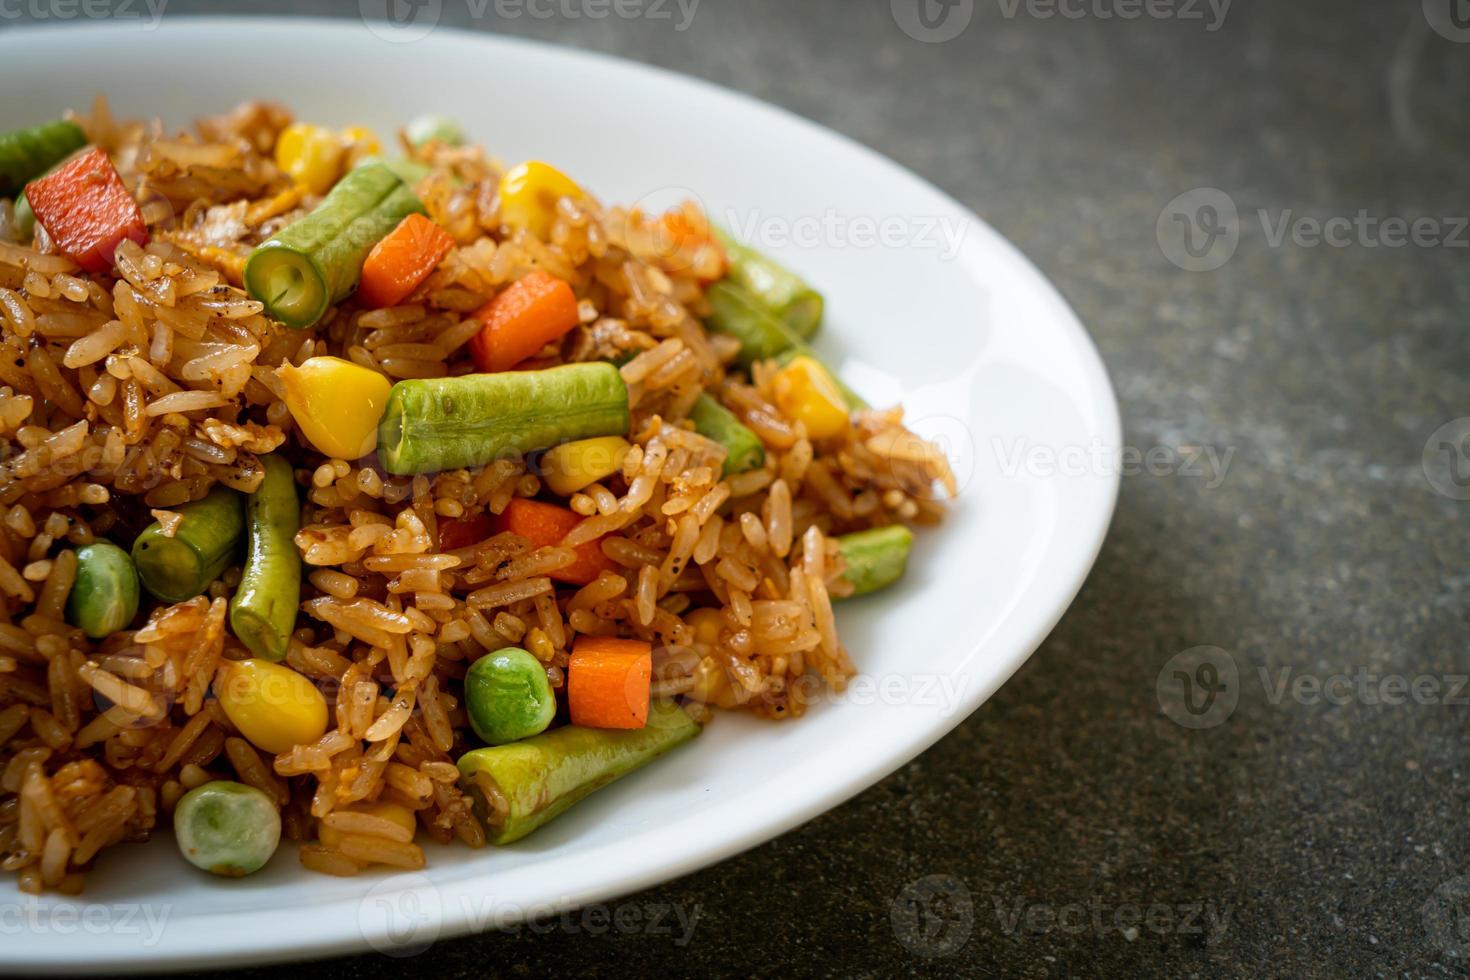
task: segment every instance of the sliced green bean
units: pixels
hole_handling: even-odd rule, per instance
[[[722,475],[744,472],[762,466],[765,460],[765,451],[759,437],[731,412],[708,394],[701,394],[690,411],[689,418],[693,421],[697,432],[725,446],[727,450]]]
[[[448,116],[437,114],[424,114],[411,119],[405,128],[405,133],[410,144],[416,147],[435,141],[451,146],[462,146],[466,141],[464,131],[456,121]]]
[[[76,576],[66,604],[66,620],[93,639],[102,639],[127,626],[137,614],[140,596],[138,576],[132,560],[126,551],[111,542],[98,541],[76,549]]]
[[[450,378],[403,380],[393,386],[379,429],[378,449],[384,468],[392,474],[407,475],[473,467],[594,436],[627,435],[630,419],[627,389],[616,366],[605,362],[587,362],[534,371],[517,371]]]
[[[723,247],[730,264],[728,278],[741,287],[770,313],[783,320],[802,339],[809,340],[819,328],[824,310],[823,297],[795,273],[753,248],[736,241],[722,229],[714,228],[715,235]]]
[[[159,600],[170,603],[182,602],[201,594],[225,569],[236,554],[244,535],[244,518],[240,494],[223,486],[216,486],[205,498],[173,509],[182,518],[173,536],[166,536],[160,523],[154,522],[136,538],[131,552],[143,587]]]
[[[292,328],[304,328],[317,322],[332,304],[342,301],[356,288],[367,253],[410,213],[423,213],[423,205],[401,178],[385,166],[378,164],[355,168],[338,182],[313,212],[254,249],[245,266],[244,281],[251,296],[264,304],[267,314]]]
[[[664,700],[651,705],[646,727],[634,730],[615,730],[565,726],[513,744],[475,750],[462,755],[457,762],[466,790],[475,801],[476,812],[486,825],[488,840],[497,845],[513,843],[542,826],[591,793],[698,735],[701,729],[679,706]]]
[[[63,120],[55,120],[37,126],[13,130],[0,135],[0,197],[11,197],[21,191],[26,183],[41,175],[57,163],[86,144],[87,140],[82,130],[73,123]]]
[[[852,596],[862,595],[887,587],[901,578],[905,571],[913,539],[911,531],[903,525],[890,525],[839,536],[837,540],[846,567],[843,576],[853,587]]]
[[[25,194],[21,193],[14,202],[12,225],[15,231],[19,242],[24,243],[33,240],[36,222],[35,215]]]
[[[868,409],[868,404],[850,388],[844,384],[813,349],[803,341],[790,326],[763,307],[747,290],[727,280],[713,284],[705,293],[712,311],[705,325],[713,332],[728,334],[741,342],[741,348],[736,362],[747,368],[759,360],[774,359],[784,366],[797,356],[807,355],[824,365],[853,410]]]
[[[376,165],[384,166],[395,174],[409,187],[413,187],[430,173],[431,169],[428,165],[404,157],[387,158],[379,156],[368,156],[361,159],[354,168]]]
[[[283,458],[272,455],[261,458],[266,473],[258,489],[246,499],[246,557],[240,584],[230,604],[230,624],[235,635],[255,656],[277,662],[284,660],[295,624],[300,597],[301,559],[293,538],[300,527],[300,505],[291,465]]]
[[[747,368],[757,361],[773,358],[784,351],[801,345],[801,338],[781,320],[766,310],[745,290],[729,281],[720,281],[709,287],[705,293],[712,309],[706,324],[711,331],[727,334],[739,340],[741,347],[737,360],[740,365]]]

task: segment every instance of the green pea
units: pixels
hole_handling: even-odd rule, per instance
[[[102,639],[125,627],[133,620],[139,607],[140,595],[138,575],[127,552],[111,542],[99,541],[76,549],[77,572],[66,606],[66,620],[94,639]]]
[[[489,745],[501,745],[537,735],[548,727],[555,715],[556,702],[543,665],[527,651],[512,647],[493,652],[477,660],[469,669],[464,682],[469,719],[476,734]]]
[[[183,856],[198,868],[224,877],[241,877],[257,871],[268,862],[279,844],[281,825],[279,812],[273,801],[258,789],[232,781],[211,781],[191,790],[180,798],[174,810],[175,838]]]

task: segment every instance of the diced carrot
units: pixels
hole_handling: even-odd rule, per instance
[[[528,274],[510,286],[473,314],[484,323],[484,327],[468,344],[477,367],[484,372],[497,372],[511,369],[572,329],[579,321],[578,303],[571,285],[538,269]]]
[[[112,267],[114,250],[125,238],[145,246],[148,240],[146,224],[137,203],[128,191],[104,150],[95,147],[78,155],[54,171],[28,184],[25,193],[38,222],[62,251],[91,273],[101,273]]]
[[[651,694],[651,645],[646,641],[583,634],[577,637],[567,667],[567,698],[572,724],[586,727],[616,729],[637,729],[646,726]]]
[[[514,498],[495,522],[495,530],[511,532],[530,540],[535,547],[557,546],[562,539],[584,519],[571,510],[551,504],[524,498]],[[594,581],[603,570],[617,571],[618,566],[601,551],[600,539],[578,545],[574,550],[578,559],[571,565],[549,573],[549,577],[570,584],[584,585]]]
[[[358,292],[360,303],[371,308],[384,308],[398,305],[428,277],[453,247],[454,241],[449,233],[424,215],[414,213],[404,218],[397,227],[373,247],[363,264]]]
[[[490,537],[495,533],[493,523],[487,515],[478,515],[470,518],[440,520],[439,525],[439,551],[444,552],[453,551],[482,541]]]

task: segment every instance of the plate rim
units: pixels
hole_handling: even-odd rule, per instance
[[[954,730],[992,696],[1032,656],[1071,607],[1096,562],[1116,511],[1122,478],[1116,468],[1098,483],[1103,497],[1085,547],[1074,546],[1071,573],[1055,592],[1049,613],[1038,621],[990,678],[964,692],[955,710],[879,761],[849,772],[835,783],[769,821],[748,826],[713,845],[690,845],[641,871],[611,876],[611,880],[565,889],[555,910],[568,910],[638,892],[712,866],[784,834],[855,797],[902,767]],[[895,176],[919,184],[1031,274],[1040,293],[1047,293],[1064,315],[1059,318],[1096,393],[1095,424],[1104,449],[1122,449],[1122,419],[1116,392],[1097,344],[1063,293],[1017,245],[932,180],[852,137],[782,106],[698,76],[593,49],[479,29],[437,24],[433,31],[459,42],[531,50],[542,55],[583,60],[615,72],[626,72],[696,88],[707,97],[740,102],[747,108],[778,116],[815,136],[838,142],[844,151],[857,154]],[[7,950],[0,974],[89,972],[112,974],[268,964],[354,954],[376,948],[368,931],[360,928],[350,933],[310,937],[273,936],[265,948],[242,949],[240,945],[206,949],[195,943],[170,943],[151,948],[126,947],[109,951],[112,958],[100,964],[94,957],[68,958],[65,949]],[[228,29],[342,32],[364,27],[363,18],[343,17],[188,13],[168,16],[149,33]],[[0,38],[0,49],[39,34],[125,34],[138,28],[103,22],[54,21],[8,28]],[[451,896],[476,875],[435,886],[431,870],[362,879],[368,891],[374,883],[419,878],[443,897]],[[434,941],[461,937],[477,930],[461,904],[460,914],[444,914]],[[589,865],[601,852],[626,845],[608,844],[580,856]],[[406,884],[390,892],[400,896],[423,886]],[[198,920],[198,930],[222,913]],[[334,898],[326,907],[344,904]]]

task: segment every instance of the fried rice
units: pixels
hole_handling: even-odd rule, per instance
[[[653,214],[564,197],[546,237],[503,230],[495,188],[504,168],[477,147],[402,144],[429,172],[416,188],[429,217],[455,239],[450,253],[401,306],[368,310],[348,299],[307,330],[285,329],[240,287],[252,247],[308,213],[318,200],[274,165],[271,150],[292,115],[282,106],[254,102],[176,133],[155,122],[114,120],[102,99],[77,123],[111,158],[148,222],[149,244],[121,243],[113,272],[90,276],[46,238],[18,245],[11,203],[0,202],[0,508],[0,859],[23,891],[75,894],[106,847],[149,838],[187,790],[220,777],[260,789],[274,802],[306,868],[346,876],[371,865],[423,867],[423,849],[362,805],[389,801],[412,811],[427,839],[481,846],[487,838],[460,784],[455,758],[473,743],[461,686],[468,666],[487,652],[518,645],[542,663],[554,691],[564,688],[569,653],[577,635],[635,637],[653,645],[653,696],[678,699],[700,721],[722,708],[774,719],[800,717],[821,684],[840,691],[857,669],[839,637],[831,603],[848,589],[834,535],[882,525],[936,523],[954,483],[941,452],[905,430],[900,408],[858,411],[844,436],[817,440],[776,405],[773,361],[735,369],[736,342],[705,330],[705,287],[722,275],[723,254],[705,233],[671,239]],[[583,520],[559,546],[539,548],[509,532],[449,552],[438,547],[440,524],[493,513],[544,491],[534,458],[498,459],[480,468],[406,477],[387,474],[374,459],[326,458],[302,437],[285,403],[277,368],[329,353],[397,380],[471,373],[465,345],[481,326],[471,313],[533,268],[574,284],[580,325],[536,356],[541,366],[602,359],[620,363],[633,417],[622,470],[577,492],[568,504]],[[323,691],[332,715],[322,738],[271,756],[240,735],[213,694],[222,663],[251,655],[230,631],[225,610],[242,576],[238,561],[197,597],[174,605],[148,601],[130,627],[91,642],[64,615],[81,545],[177,521],[175,510],[221,484],[247,494],[260,485],[268,452],[291,461],[304,502],[297,544],[304,563],[302,601],[285,662]],[[701,393],[712,395],[760,437],[766,457],[760,468],[722,477],[723,446],[695,432],[686,419]],[[617,568],[578,588],[551,578],[576,546],[595,540]],[[718,633],[699,633],[686,617],[698,608],[718,611]],[[707,218],[692,204],[682,207],[685,227],[704,230]]]

